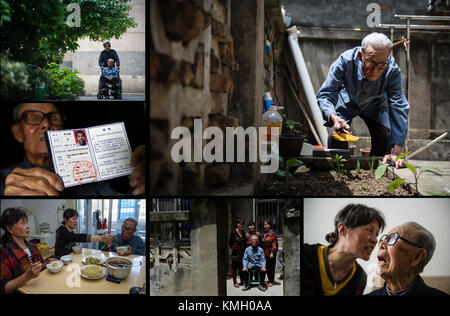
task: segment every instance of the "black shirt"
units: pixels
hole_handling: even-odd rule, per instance
[[[72,231],[71,233],[64,225],[61,225],[56,231],[55,253],[55,257],[60,258],[60,257],[71,253],[75,242],[90,242],[90,235],[86,234],[76,234]]]
[[[113,59],[115,61],[116,67],[120,67],[120,60],[118,55],[116,51],[112,49],[110,49],[109,52],[105,50],[102,51],[99,58],[99,66],[102,67],[107,67],[107,62],[109,59]]]

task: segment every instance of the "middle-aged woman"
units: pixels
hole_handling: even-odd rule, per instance
[[[74,233],[78,223],[78,212],[73,209],[66,209],[63,214],[63,220],[62,224],[56,231],[55,253],[55,257],[59,258],[72,252],[72,248],[76,242],[103,242],[109,247],[113,244],[113,236],[110,234],[98,235],[82,234],[78,234]]]
[[[373,250],[376,246],[378,233],[383,230],[385,223],[383,215],[377,210],[361,204],[349,204],[339,211],[334,220],[335,231],[326,235],[326,240],[331,244],[327,246],[319,244],[310,245],[304,244],[303,250],[301,295],[362,295],[366,284],[367,276],[360,265],[356,261],[357,257],[368,261]]]
[[[421,225],[415,222],[408,222],[390,230],[389,233],[382,236],[379,243],[377,272],[386,282],[383,287],[370,293],[369,295],[382,296],[442,296],[447,294],[439,290],[426,285],[420,274],[431,259],[436,247],[436,242],[434,236],[426,229]]]
[[[1,251],[1,267],[0,294],[9,294],[13,293],[19,288],[23,286],[32,279],[38,277],[41,271],[45,269],[47,261],[44,261],[36,246],[26,240],[30,235],[30,231],[27,214],[24,208],[6,208],[1,215],[1,226],[5,233],[0,239]],[[49,262],[57,259],[48,259]]]
[[[278,249],[278,242],[276,234],[271,228],[271,222],[265,219],[263,227],[265,231],[262,238],[262,245],[265,255],[266,262],[266,266],[268,281],[267,286],[272,287],[274,283],[275,275],[276,257]],[[263,271],[263,279],[264,281],[265,275]]]
[[[245,232],[243,231],[244,223],[243,219],[238,219],[235,224],[236,225],[229,237],[229,246],[231,249],[231,264],[233,283],[234,287],[239,288],[239,285],[243,285],[245,289],[247,282],[247,273],[242,270],[243,266],[242,265],[243,256],[247,245],[246,246]],[[240,284],[237,283],[237,273],[239,273],[240,280]]]

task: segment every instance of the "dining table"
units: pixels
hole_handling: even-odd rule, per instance
[[[120,280],[120,284],[106,279],[107,273],[102,278],[94,280],[83,277],[80,273],[80,269],[84,264],[86,258],[93,257],[103,261],[111,257],[116,257],[120,255],[115,252],[110,252],[86,248],[82,248],[81,253],[70,253],[73,257],[73,261],[63,267],[61,271],[57,273],[53,273],[46,269],[41,272],[38,277],[30,280],[25,285],[18,289],[19,292],[25,294],[129,294],[131,287],[140,287],[145,289],[145,279],[146,263],[145,256],[135,255],[130,255],[124,256],[132,261],[132,266],[129,276],[125,279]]]

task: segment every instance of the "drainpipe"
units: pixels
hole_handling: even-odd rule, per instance
[[[313,116],[313,121],[318,135],[324,147],[327,147],[327,142],[328,134],[326,129],[323,124],[322,113],[318,105],[316,95],[314,91],[310,77],[298,42],[298,36],[299,32],[295,25],[287,30],[289,34],[288,38],[289,44],[293,54],[296,66],[300,79],[302,86],[306,96],[307,102]]]

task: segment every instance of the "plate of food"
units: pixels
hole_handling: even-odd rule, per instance
[[[90,257],[85,257],[82,259],[82,263],[86,265],[98,265],[102,264],[103,260],[97,257],[89,256]]]
[[[83,278],[91,280],[95,280],[100,279],[104,277],[106,273],[106,271],[103,267],[96,265],[86,265],[82,267],[81,267],[79,271],[79,273]]]

